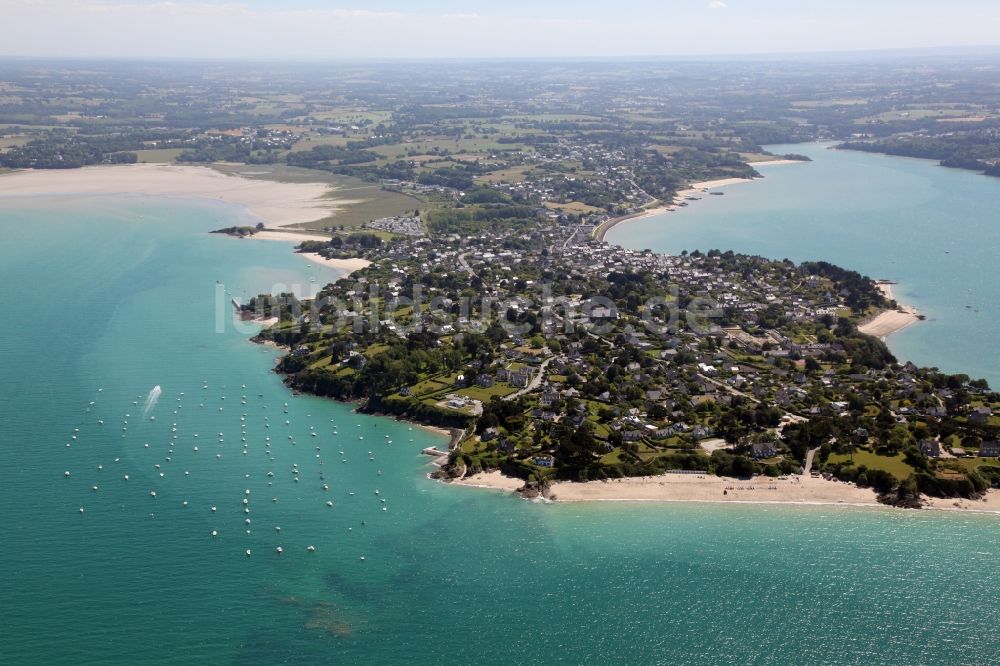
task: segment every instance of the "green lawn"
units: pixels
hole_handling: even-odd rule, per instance
[[[621,448],[617,448],[602,456],[600,460],[601,464],[610,465],[618,464],[623,461]]]
[[[487,388],[477,386],[470,387],[455,391],[455,394],[464,396],[487,403],[495,396],[503,397],[516,392],[516,389],[505,384],[495,384],[494,386]]]
[[[450,388],[451,385],[434,379],[428,379],[410,387],[412,395],[419,397],[427,396],[444,390]]]
[[[366,349],[364,353],[365,357],[371,358],[386,351],[390,348],[388,344],[373,344]]]
[[[887,471],[900,480],[904,480],[914,473],[914,469],[904,461],[903,453],[893,457],[880,456],[870,451],[860,450],[853,454],[854,466],[864,465],[870,469],[877,469]],[[845,454],[831,454],[827,462],[834,463],[850,460],[852,456]]]
[[[992,458],[987,459],[981,458],[960,458],[957,462],[968,471],[973,471],[980,467],[996,467],[1000,468],[1000,459]]]
[[[322,357],[318,360],[310,364],[308,368],[312,369],[329,368],[332,359],[332,355],[328,355]]]

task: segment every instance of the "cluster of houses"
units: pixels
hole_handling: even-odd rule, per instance
[[[603,209],[610,206],[620,214],[636,212],[656,200],[636,184],[631,164],[632,160],[624,150],[593,142],[577,143],[566,138],[556,142],[538,145],[530,156],[531,164],[545,167],[559,167],[566,163],[584,162],[588,170],[586,178],[568,173],[532,177],[511,182],[503,181],[490,184],[494,188],[507,193],[519,201],[530,201],[550,206],[539,210],[539,214],[552,220],[560,219],[561,215],[557,210],[560,204],[584,200],[593,201],[595,194],[608,199],[607,203],[596,207]],[[587,223],[597,225],[609,217],[601,211],[587,215]],[[524,162],[525,155],[518,153],[519,162]]]
[[[673,437],[685,444],[718,436],[708,415],[738,399],[775,407],[803,416],[846,416],[854,412],[845,397],[854,395],[871,402],[873,387],[887,381],[891,387],[892,418],[900,423],[965,415],[970,424],[989,425],[993,412],[986,406],[961,414],[949,414],[952,395],[948,388],[930,389],[912,364],[885,370],[857,370],[853,375],[817,364],[829,355],[843,355],[846,349],[834,339],[793,338],[791,332],[766,324],[762,312],[765,308],[789,321],[835,321],[847,297],[825,278],[788,272],[788,266],[754,257],[740,257],[742,271],[701,256],[667,256],[622,248],[586,239],[574,225],[554,225],[539,221],[534,228],[513,233],[484,231],[477,236],[409,237],[382,248],[380,262],[343,294],[349,300],[368,293],[369,281],[378,282],[380,298],[401,295],[410,275],[430,275],[423,297],[436,300],[447,313],[456,311],[474,276],[479,299],[500,303],[515,315],[551,316],[554,327],[545,330],[544,343],[529,342],[511,333],[488,365],[470,361],[443,406],[463,410],[473,405],[460,388],[476,385],[488,389],[499,382],[521,392],[537,378],[542,383],[530,393],[530,419],[540,424],[560,423],[578,426],[598,416],[593,410],[609,409],[614,416],[600,415],[601,425],[623,442],[641,442],[656,449]],[[635,305],[582,291],[589,286],[607,290],[612,274],[652,273],[681,294],[715,304],[728,318],[697,328],[664,316],[651,318],[653,328],[638,320]],[[611,364],[621,343],[643,353],[646,363],[629,362],[617,384],[599,395],[579,395],[580,383],[593,376],[594,344],[602,363]],[[463,315],[437,328],[439,345],[467,330],[484,331]],[[765,460],[781,453],[771,442],[754,442],[751,455]],[[502,451],[516,443],[496,431],[483,434]],[[929,457],[941,455],[940,443],[931,440],[921,445]],[[560,275],[559,295],[545,294],[552,282],[543,275]],[[640,409],[634,396],[619,395],[625,386],[642,389]],[[589,324],[611,325],[611,333],[592,334]],[[581,326],[588,336],[567,335],[568,325]],[[979,455],[994,455],[996,443],[985,442]],[[756,358],[752,363],[735,360],[742,356]],[[538,370],[543,361],[548,367],[546,374]]]
[[[295,143],[299,141],[302,135],[293,131],[284,129],[273,129],[247,126],[235,129],[207,133],[202,138],[212,142],[221,143],[235,138],[238,143],[248,146],[256,150],[264,150],[268,149],[283,150],[290,149]]]
[[[396,235],[414,237],[423,237],[425,232],[420,216],[394,216],[389,217],[374,219],[365,225],[366,228],[388,232]]]

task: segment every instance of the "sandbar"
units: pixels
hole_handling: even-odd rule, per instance
[[[167,198],[198,199],[241,206],[253,217],[272,227],[313,222],[330,216],[341,202],[324,197],[329,188],[323,183],[283,183],[228,175],[204,166],[149,164],[130,165],[96,166],[62,170],[22,170],[0,175],[0,197],[27,196],[93,196],[127,194]]]

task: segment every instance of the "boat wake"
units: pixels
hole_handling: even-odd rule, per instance
[[[155,407],[162,391],[160,386],[156,385],[149,393],[143,409],[143,416],[148,415],[151,410]]]

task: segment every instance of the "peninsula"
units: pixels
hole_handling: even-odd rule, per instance
[[[718,251],[670,256],[624,249],[591,239],[595,226],[553,224],[543,217],[513,212],[490,231],[471,237],[453,232],[456,224],[478,213],[465,207],[424,216],[428,237],[396,239],[386,245],[353,238],[304,243],[301,249],[337,257],[347,245],[362,251],[372,265],[325,288],[313,302],[262,295],[244,306],[248,312],[281,320],[258,337],[290,349],[278,366],[293,389],[362,403],[362,409],[462,431],[437,477],[565,499],[702,499],[823,503],[920,505],[923,497],[963,498],[975,507],[1000,476],[992,411],[1000,402],[984,381],[898,363],[881,341],[857,327],[897,307],[886,298],[885,285],[824,262],[796,264]],[[652,476],[659,480],[581,486],[564,484]],[[499,469],[508,479],[484,473]]]
[[[889,142],[920,142],[927,133],[962,148],[948,154],[992,168],[997,107],[989,94],[993,64],[930,59],[918,71],[902,60],[876,70],[844,64],[838,76],[778,76],[767,63],[649,63],[637,68],[605,63],[439,65],[423,67],[346,63],[333,74],[294,67],[192,69],[178,93],[176,71],[154,63],[137,72],[111,63],[40,68],[28,63],[8,63],[8,121],[0,127],[0,168],[21,170],[0,177],[0,193],[175,196],[242,205],[249,218],[232,235],[295,242],[305,258],[351,271],[307,303],[283,294],[262,294],[245,305],[247,317],[278,322],[259,336],[289,349],[278,367],[294,389],[361,403],[363,408],[462,431],[439,475],[465,479],[498,469],[530,490],[570,498],[585,486],[560,487],[557,483],[657,476],[783,479],[816,475],[843,488],[872,488],[886,502],[912,506],[929,496],[976,499],[1000,482],[997,452],[1000,398],[984,381],[899,362],[880,338],[919,319],[867,277],[820,260],[799,264],[719,250],[666,256],[609,246],[602,237],[611,226],[721,193],[716,187],[760,178],[755,165],[803,161],[801,154],[771,154],[763,146],[833,140],[881,148]],[[75,75],[93,83],[81,99]],[[743,498],[739,482],[721,490]],[[663,84],[681,75],[684,86]]]

